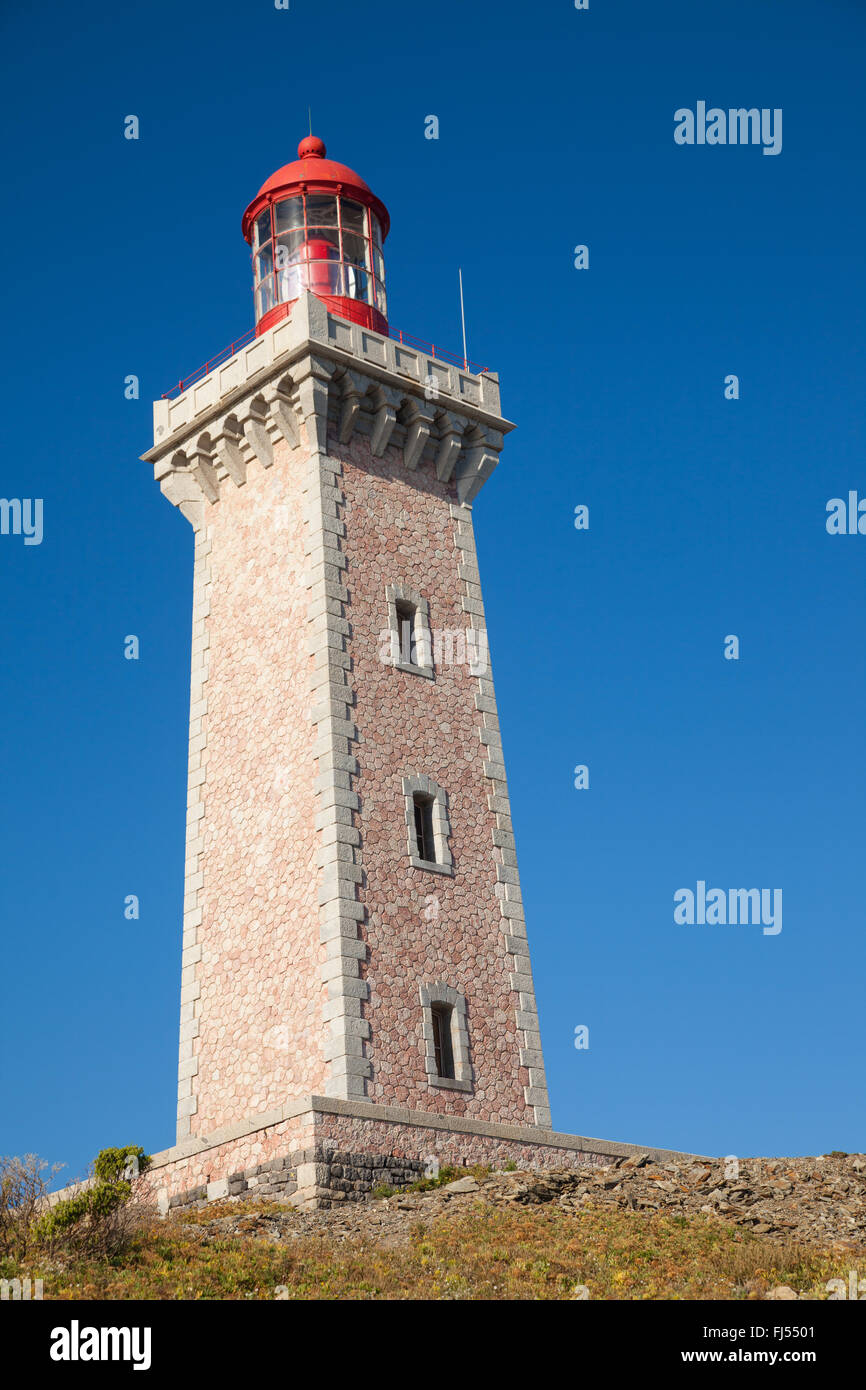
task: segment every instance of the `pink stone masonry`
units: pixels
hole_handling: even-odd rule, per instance
[[[360,929],[370,951],[364,973],[369,982],[372,1076],[367,1089],[372,1101],[508,1123],[532,1124],[534,1117],[523,1096],[528,1074],[519,1064],[515,1014],[519,999],[510,989],[496,883],[493,837],[495,819],[486,802],[491,787],[482,767],[487,753],[479,738],[482,720],[473,703],[477,682],[465,662],[438,665],[434,681],[396,668],[380,660],[381,632],[389,625],[384,586],[401,582],[419,591],[430,604],[430,629],[464,631],[471,623],[461,604],[460,561],[449,504],[457,501],[454,484],[437,481],[432,461],[407,472],[399,449],[389,448],[383,460],[371,457],[368,436],[359,436],[347,447],[330,440],[331,456],[342,458],[351,644],[356,705],[359,814],[365,882],[360,894],[368,913]],[[465,995],[474,1085],[470,1094],[436,1088],[425,1074],[419,985],[441,980]],[[424,773],[448,792],[454,877],[409,866],[401,779]]]
[[[202,956],[197,966],[199,1035],[193,1051],[199,1065],[193,1088],[199,1105],[190,1122],[192,1135],[203,1135],[226,1124],[271,1109],[289,1097],[323,1090],[325,1067],[322,1054],[322,989],[319,967],[313,741],[307,689],[311,659],[307,650],[303,496],[308,452],[279,445],[270,470],[252,464],[245,486],[224,488],[218,503],[206,506],[205,523],[212,543],[206,729],[200,943]]]
[[[453,483],[440,483],[430,462],[409,473],[397,448],[374,460],[366,436],[344,445],[329,439],[329,457],[341,461],[340,492],[350,656],[359,771],[351,783],[361,805],[353,814],[364,877],[357,894],[367,913],[359,932],[369,951],[360,971],[371,992],[361,1011],[369,1026],[369,1100],[503,1123],[533,1124],[516,1029],[517,993],[510,989],[497,887],[494,813],[490,811],[475,679],[466,663],[440,663],[433,681],[398,669],[381,659],[381,632],[389,625],[385,585],[407,583],[429,601],[431,629],[465,632],[471,621],[462,608]],[[319,942],[314,730],[311,720],[305,545],[308,445],[278,444],[271,469],[252,465],[245,486],[224,488],[217,503],[206,505],[204,522],[211,547],[208,630],[202,834],[197,1020],[190,1134],[203,1137],[224,1125],[274,1109],[295,1097],[326,1092],[329,1065],[323,1054],[323,948]],[[465,996],[473,1084],[470,1093],[437,1087],[427,1075],[419,987],[443,981]],[[449,798],[453,878],[409,865],[402,778],[425,774],[444,788]]]

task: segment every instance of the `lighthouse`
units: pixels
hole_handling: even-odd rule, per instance
[[[194,547],[189,762],[176,1145],[154,1163],[162,1200],[176,1204],[258,1190],[323,1204],[363,1195],[378,1176],[405,1182],[441,1162],[585,1161],[584,1141],[553,1135],[473,527],[473,511],[512,426],[501,414],[498,376],[392,328],[384,274],[389,212],[365,181],[312,135],[260,188],[241,220],[251,260],[254,330],[154,405],[154,445],[145,456],[163,493],[193,527]]]

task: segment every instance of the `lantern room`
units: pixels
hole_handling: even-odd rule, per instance
[[[327,158],[325,144],[311,134],[298,145],[298,160],[282,167],[267,180],[243,216],[243,234],[250,246],[253,267],[256,334],[261,334],[291,313],[291,305],[305,289],[317,296],[336,314],[380,333],[388,333],[383,246],[391,222],[386,208],[353,170]]]

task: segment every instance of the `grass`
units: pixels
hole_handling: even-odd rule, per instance
[[[325,1234],[302,1235],[283,1245],[245,1235],[213,1235],[204,1224],[218,1214],[212,1207],[192,1221],[171,1219],[141,1228],[121,1257],[58,1264],[35,1259],[16,1269],[10,1260],[0,1261],[0,1278],[26,1274],[43,1278],[45,1299],[119,1299],[194,1300],[271,1299],[282,1285],[292,1300],[569,1300],[579,1285],[588,1286],[591,1299],[755,1299],[777,1284],[789,1284],[799,1292],[825,1298],[827,1279],[846,1276],[855,1255],[789,1243],[772,1243],[707,1217],[682,1218],[588,1207],[573,1215],[554,1207],[498,1208],[478,1204],[444,1216],[428,1227],[414,1226],[406,1248],[393,1248],[362,1238],[340,1242]],[[286,1210],[261,1205],[225,1208],[234,1217]]]

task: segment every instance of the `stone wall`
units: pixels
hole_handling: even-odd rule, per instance
[[[576,1169],[607,1164],[616,1158],[645,1153],[659,1161],[689,1157],[672,1151],[571,1136],[534,1128],[498,1125],[416,1111],[309,1096],[286,1109],[294,1112],[230,1138],[218,1135],[195,1151],[184,1145],[155,1155],[146,1179],[162,1213],[227,1199],[262,1198],[318,1207],[362,1199],[382,1183],[397,1188],[416,1181],[435,1162],[441,1166],[502,1168],[512,1164],[523,1170]]]
[[[455,544],[455,484],[438,480],[434,460],[423,457],[411,473],[404,467],[402,451],[389,446],[383,458],[372,457],[369,436],[357,432],[347,446],[331,439],[331,449],[342,456],[346,555],[356,724],[359,730],[356,823],[360,832],[364,878],[357,894],[367,910],[359,928],[369,951],[362,973],[369,987],[369,1098],[376,1102],[519,1125],[534,1124],[536,1112],[525,1096],[531,1077],[521,1058],[517,1022],[521,999],[511,980],[514,968],[502,926],[495,840],[496,814],[488,802],[493,789],[484,769],[491,752],[482,738],[483,718],[474,699],[478,682],[464,661],[439,661],[431,680],[381,660],[381,633],[388,628],[387,585],[414,587],[428,604],[430,630],[464,633],[473,619],[463,609],[461,570],[466,553]],[[442,1086],[427,1066],[425,1023],[419,991],[432,981],[442,981],[466,999],[470,1083],[464,1092]],[[446,795],[453,874],[412,866],[408,852],[402,781],[430,777]],[[516,861],[508,891],[518,900]]]
[[[306,629],[304,486],[307,470],[306,449],[291,450],[281,441],[268,470],[253,462],[246,487],[225,489],[218,503],[204,505],[210,582],[201,615],[208,643],[205,698],[190,711],[202,743],[193,812],[199,849],[196,880],[186,886],[195,896],[195,947],[185,953],[183,986],[189,993],[193,1038],[181,1051],[180,1138],[202,1134],[273,1107],[275,1096],[321,1091],[325,1079],[317,892],[313,738],[308,709],[309,656]]]
[[[386,588],[400,583],[418,595],[435,636],[485,628],[472,526],[471,502],[496,463],[509,422],[501,417],[497,380],[451,368],[333,316],[314,297],[304,296],[284,321],[172,401],[156,403],[151,461],[162,491],[192,523],[196,538],[177,1140],[183,1146],[312,1094],[521,1126],[551,1124],[492,679],[458,658],[438,658],[425,676],[381,659],[379,635],[389,624]],[[411,787],[420,779],[435,785],[439,847],[434,863],[417,857]],[[433,988],[455,996],[453,1043],[460,1074],[439,1077],[433,1053]]]
[[[347,1201],[363,1201],[376,1188],[387,1186],[396,1190],[415,1182],[424,1176],[426,1165],[425,1160],[362,1152],[355,1152],[319,1146],[229,1174],[223,1181],[176,1192],[168,1201],[168,1210],[174,1212],[204,1207],[211,1202],[228,1199],[286,1202],[298,1193],[298,1175],[307,1165],[315,1167],[318,1198],[315,1204],[322,1208]]]

